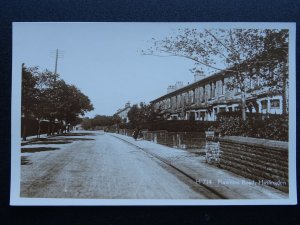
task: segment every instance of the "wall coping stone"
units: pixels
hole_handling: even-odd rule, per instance
[[[261,147],[274,150],[284,151],[288,151],[288,142],[280,141],[265,139],[248,137],[238,136],[223,136],[225,137],[220,137],[219,140],[221,142],[225,142],[241,144],[250,146],[254,146]]]

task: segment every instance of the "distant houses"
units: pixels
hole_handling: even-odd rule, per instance
[[[122,120],[122,122],[127,123],[129,122],[128,116],[127,115],[130,109],[131,109],[130,102],[127,102],[125,105],[125,107],[118,110],[115,114],[115,115],[119,116]]]

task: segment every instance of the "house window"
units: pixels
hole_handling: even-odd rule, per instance
[[[187,91],[185,94],[185,105],[188,105],[189,103],[189,93]]]
[[[200,114],[200,120],[203,121],[205,120],[205,112],[201,111]]]
[[[239,86],[236,86],[235,89],[235,94],[240,94],[241,90]]]
[[[192,93],[193,97],[192,95],[193,101],[191,102],[195,103],[196,101],[196,90],[193,90]]]
[[[178,120],[178,116],[176,115],[171,115],[171,119],[174,120]]]
[[[193,104],[194,102],[194,90],[193,90],[191,91],[190,91],[189,95],[190,93],[190,103]]]
[[[261,100],[261,105],[263,110],[267,109],[268,104],[267,100],[263,100],[262,102]]]
[[[273,99],[275,100],[270,100],[270,104],[271,108],[275,109],[279,109],[280,107],[280,100],[278,99]]]
[[[220,107],[219,110],[219,112],[225,112],[226,110],[226,108],[224,107]]]
[[[184,107],[185,104],[184,99],[184,94],[181,94],[181,107]]]
[[[216,82],[212,82],[211,85],[211,98],[217,97],[216,96]]]
[[[224,95],[225,93],[225,86],[224,77],[221,81],[221,95]]]
[[[205,91],[205,87],[202,87],[202,91],[201,95],[202,93],[201,98],[201,103],[204,103],[205,101],[205,95],[206,95]]]

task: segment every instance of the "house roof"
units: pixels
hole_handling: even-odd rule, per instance
[[[193,87],[197,87],[206,84],[211,81],[216,80],[218,80],[221,76],[225,77],[230,75],[226,75],[225,72],[226,69],[223,70],[225,71],[221,71],[213,74],[200,80],[199,80],[188,85],[174,91],[164,95],[156,99],[151,101],[150,103],[154,103],[158,101],[162,100],[166,98],[171,97],[178,94],[183,92],[195,88]]]
[[[120,110],[115,113],[116,115],[121,113],[122,112],[123,112],[127,109],[131,108],[131,106],[129,106],[125,107],[125,108]]]

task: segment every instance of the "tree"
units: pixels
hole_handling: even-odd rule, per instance
[[[39,93],[36,87],[37,83],[37,79],[35,75],[37,72],[37,67],[30,68],[26,68],[24,63],[23,65],[22,63],[22,84],[21,105],[21,111],[23,119],[23,140],[25,141],[27,137],[27,132],[28,120],[29,118],[33,118],[36,111],[38,99],[38,95]]]
[[[111,126],[119,122],[117,121],[115,116],[98,115],[97,115],[92,119],[92,123],[94,127],[99,126],[103,127],[107,126]]]
[[[269,30],[249,29],[204,29],[200,31],[196,29],[187,29],[179,29],[178,34],[174,36],[167,37],[161,40],[152,39],[152,45],[146,50],[141,52],[144,55],[153,55],[163,57],[177,56],[189,59],[195,62],[195,67],[191,69],[192,73],[201,70],[205,70],[213,72],[222,71],[224,76],[228,76],[233,77],[231,81],[227,83],[227,87],[231,89],[238,88],[241,92],[241,102],[242,116],[245,121],[246,117],[246,94],[249,89],[247,82],[253,75],[253,67],[258,71],[268,63],[276,63],[277,59],[271,58],[258,57],[268,53],[268,50],[276,48],[269,40],[269,49],[266,48],[266,37],[273,39]],[[272,30],[273,38],[281,31],[279,30]],[[274,51],[274,57],[276,51]]]
[[[148,122],[153,122],[161,119],[159,113],[154,111],[154,109],[149,103],[148,105],[142,102],[138,105],[136,104],[132,106],[128,113],[128,118],[130,122],[129,122],[133,128],[138,128],[139,130],[142,126],[144,124]]]
[[[62,82],[59,79],[59,75],[55,74],[48,70],[44,70],[46,71],[40,72],[37,75],[37,87],[39,91],[38,104],[37,110],[35,114],[35,115],[39,122],[43,119],[49,120],[48,127],[48,135],[51,135],[54,131],[54,127],[55,119],[58,119],[61,109],[60,104],[61,106],[61,99],[59,98],[59,94],[60,96],[62,91],[59,87]]]
[[[119,115],[115,114],[111,117],[111,121],[112,125],[115,125],[118,131],[121,127],[121,129],[125,128],[125,123],[127,123],[123,120],[122,119]]]
[[[39,136],[40,130],[40,123],[42,119],[49,120],[48,130],[48,134],[52,134],[54,131],[55,121],[59,120],[62,126],[63,121],[68,124],[74,125],[78,123],[79,117],[84,115],[87,112],[93,110],[93,106],[91,103],[89,98],[85,95],[74,85],[69,85],[62,79],[60,79],[59,75],[47,70],[39,72],[37,67],[27,69],[23,64],[22,71],[22,113],[24,120],[24,128],[25,140],[26,138],[27,118],[33,118],[39,120],[39,125],[37,133]]]
[[[288,42],[289,34],[288,30],[285,29],[281,30],[266,30],[266,36],[264,39],[264,50],[262,54],[258,56],[259,60],[265,60],[264,68],[261,69],[261,76],[264,77],[265,83],[270,88],[270,92],[276,94],[278,93],[282,94],[283,104],[283,114],[287,114],[287,105],[288,98],[287,94],[288,84]]]
[[[133,129],[134,128],[138,128],[140,123],[140,117],[139,119],[140,114],[140,110],[137,104],[134,104],[128,112],[128,114],[127,115],[130,122],[129,122]]]
[[[81,122],[82,128],[86,130],[88,130],[92,128],[92,120],[88,118],[83,118]]]
[[[61,119],[65,120],[67,124],[68,123],[69,123],[73,124],[79,116],[83,116],[86,112],[91,111],[94,109],[93,105],[91,104],[90,99],[79,90],[76,86],[72,85],[63,84],[62,90],[63,89],[61,98],[62,102],[61,107]]]
[[[55,119],[61,121],[65,121],[65,123],[74,125],[78,119],[79,116],[83,116],[85,113],[94,109],[88,97],[81,92],[76,86],[67,84],[64,80],[59,78],[59,75],[46,70],[39,75],[39,86],[41,94],[40,103],[40,117],[48,119],[51,123],[52,128],[49,128],[49,133],[53,133],[53,128]]]
[[[121,119],[120,117],[116,115],[112,116],[100,115],[96,115],[95,117],[91,119],[87,118],[84,118],[81,123],[84,129],[95,129],[97,126],[102,127],[108,127],[116,125],[118,125],[121,123]]]

